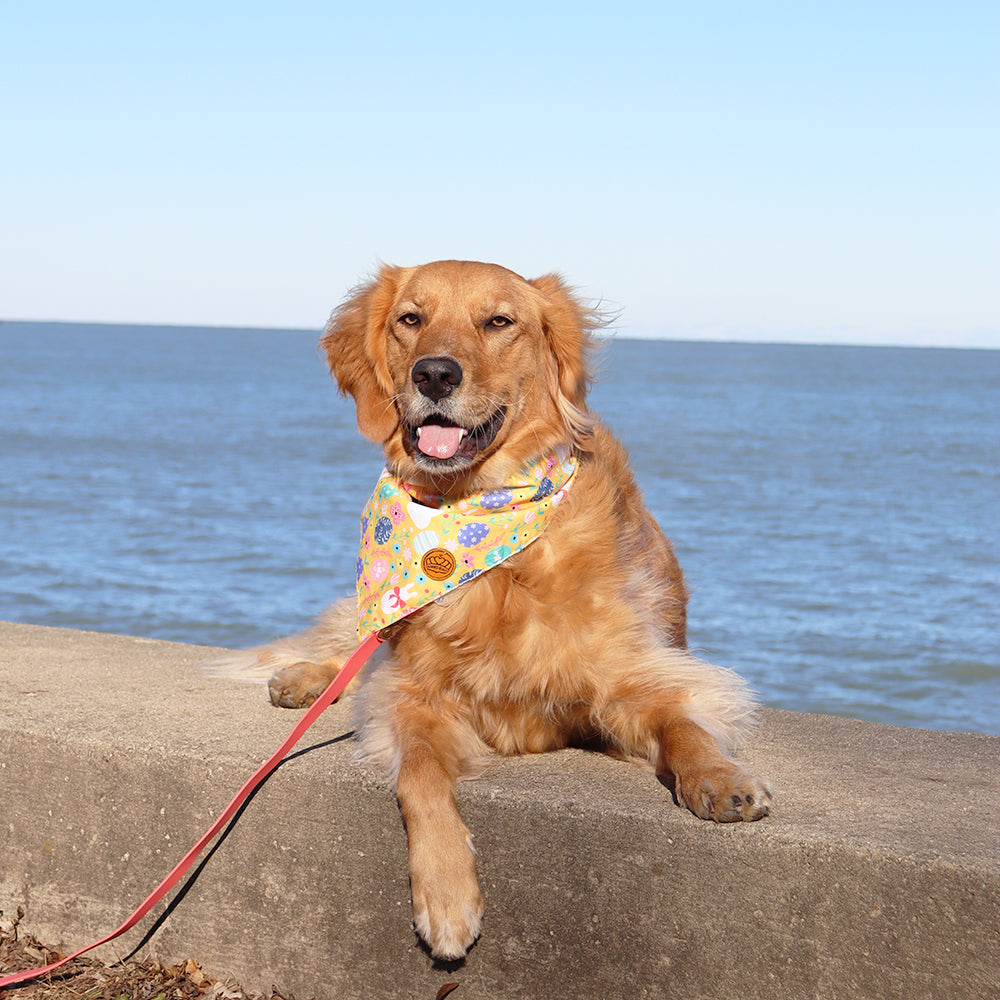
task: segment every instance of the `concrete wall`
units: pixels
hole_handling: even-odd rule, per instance
[[[303,998],[432,998],[445,982],[458,982],[460,1000],[630,998],[968,998],[1000,996],[1000,738],[905,729],[769,710],[746,756],[776,787],[777,809],[755,825],[712,827],[676,807],[649,771],[578,750],[502,761],[460,789],[460,807],[475,836],[487,909],[483,936],[463,964],[445,968],[433,964],[411,930],[404,833],[396,805],[379,776],[353,764],[348,708],[331,707],[253,799],[146,947],[167,961],[196,956],[211,974],[235,974],[247,988],[288,990]],[[197,666],[214,651],[170,643],[20,625],[0,625],[0,909],[26,908],[26,928],[49,942],[79,947],[116,927],[193,844],[250,773],[286,737],[296,715],[269,707],[262,687],[205,678]],[[153,924],[152,916],[104,954],[128,954]]]

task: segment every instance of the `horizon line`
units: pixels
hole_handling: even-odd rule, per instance
[[[705,333],[701,335],[694,331],[653,330],[643,326],[632,327],[626,326],[595,331],[595,338],[604,341],[623,340],[642,341],[818,347],[859,347],[946,350],[1000,350],[1000,333],[984,332],[977,336],[995,338],[997,343],[978,343],[975,336],[961,343],[944,343],[936,340],[894,339],[886,335],[861,340],[860,335],[839,337],[831,332],[827,340],[821,332],[818,338],[791,334],[742,334],[738,331]],[[225,323],[190,323],[118,320],[89,320],[0,318],[0,327],[7,324],[94,327],[134,327],[152,329],[192,329],[218,332],[307,333],[321,335],[323,327],[262,325]]]

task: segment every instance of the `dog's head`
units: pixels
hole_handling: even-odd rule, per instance
[[[584,403],[589,381],[587,359],[598,317],[575,299],[555,274],[529,281],[498,265],[458,261],[442,261],[412,268],[383,267],[375,280],[360,287],[333,313],[321,343],[341,391],[354,397],[360,432],[383,446],[389,468],[401,478],[445,492],[462,492],[499,484],[527,462],[560,445],[586,448],[591,430]]]

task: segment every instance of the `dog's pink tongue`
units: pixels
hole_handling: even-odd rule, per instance
[[[457,451],[461,441],[462,433],[462,428],[456,427],[446,427],[429,424],[421,426],[418,438],[418,448],[425,454],[433,458],[446,459],[453,457]]]

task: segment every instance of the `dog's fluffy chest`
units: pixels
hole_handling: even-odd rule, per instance
[[[557,560],[552,542],[559,542],[557,530],[512,559],[418,613],[401,629],[396,646],[397,655],[423,690],[460,691],[463,700],[501,706],[515,701],[522,706],[537,705],[544,714],[600,699],[602,683],[601,650],[607,647],[607,615],[597,613],[610,607],[621,627],[627,628],[635,613],[620,604],[620,588],[614,587],[605,593],[600,581],[566,577],[552,571]]]

